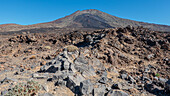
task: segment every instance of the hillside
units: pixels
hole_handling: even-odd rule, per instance
[[[0,32],[18,31],[23,30],[35,29],[35,28],[40,30],[42,28],[91,28],[95,29],[110,28],[121,27],[125,27],[128,25],[135,26],[133,27],[142,26],[145,28],[148,28],[152,30],[157,31],[169,32],[170,30],[170,26],[164,25],[153,24],[141,22],[134,21],[132,20],[124,19],[117,17],[111,15],[100,11],[99,10],[89,9],[90,10],[77,11],[74,13],[70,15],[63,18],[58,19],[50,22],[43,23],[31,25],[24,25],[10,24],[0,25]]]

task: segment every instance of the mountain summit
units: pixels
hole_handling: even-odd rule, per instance
[[[78,11],[68,16],[55,20],[50,22],[37,24],[31,25],[25,25],[27,26],[21,25],[9,25],[7,24],[6,26],[2,25],[0,25],[0,32],[13,31],[17,31],[27,29],[44,28],[49,28],[53,27],[62,28],[92,28],[96,29],[109,28],[120,27],[124,27],[130,25],[135,27],[138,26],[143,26],[144,28],[148,28],[155,31],[170,31],[170,26],[165,25],[161,25],[148,23],[141,22],[125,19],[120,18],[100,11],[99,10],[91,9],[87,9],[89,10]]]

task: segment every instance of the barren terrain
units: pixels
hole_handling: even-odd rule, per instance
[[[121,28],[113,28],[93,30],[70,30],[59,29],[47,32],[39,33],[35,32],[22,32],[14,34],[7,34],[9,35],[1,34],[0,37],[0,90],[2,96],[6,94],[12,94],[10,90],[12,90],[19,82],[24,84],[30,80],[35,81],[42,86],[36,93],[31,95],[48,96],[72,96],[76,95],[93,96],[147,96],[145,95],[152,96],[156,95],[159,96],[169,96],[170,94],[170,50],[170,33],[156,31],[152,31],[148,29],[141,27],[136,27],[129,26]]]

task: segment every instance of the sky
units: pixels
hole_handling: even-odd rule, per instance
[[[23,25],[27,25],[46,22],[52,21],[63,17],[71,14],[78,10],[95,9],[96,9],[118,17],[133,20],[151,23],[170,25],[170,0],[0,0],[0,24],[14,23]]]

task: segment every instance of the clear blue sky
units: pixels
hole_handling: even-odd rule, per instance
[[[97,9],[110,14],[116,16],[123,18],[128,19],[139,21],[148,22],[153,23],[170,25],[170,0],[0,0],[0,24],[13,23],[15,23],[25,25],[39,23],[52,21],[70,14],[78,10],[93,9]]]

